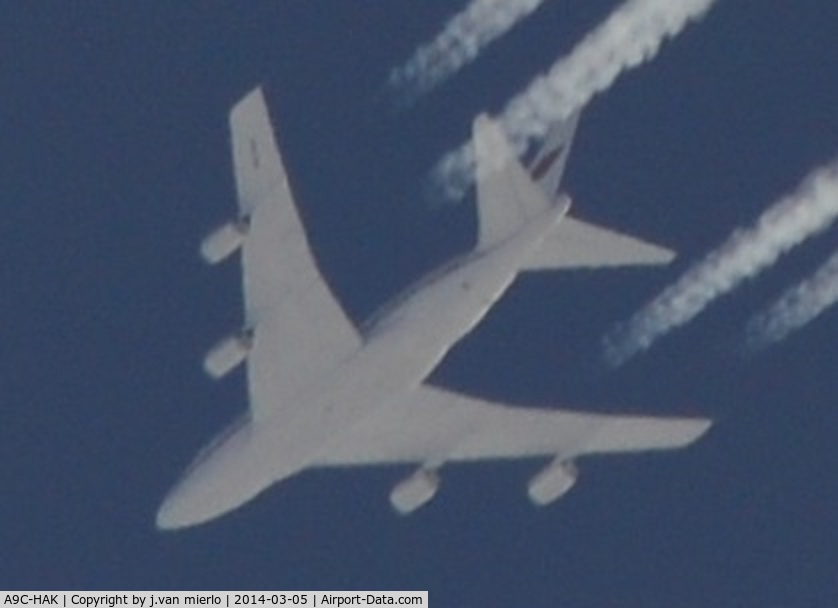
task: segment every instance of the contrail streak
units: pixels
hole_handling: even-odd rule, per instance
[[[486,46],[506,33],[540,6],[546,0],[472,0],[466,9],[452,18],[434,40],[420,47],[404,65],[393,70],[389,75],[387,87],[403,107],[409,105],[422,95],[430,91],[475,59]]]
[[[558,60],[549,71],[533,80],[527,88],[508,103],[500,117],[505,130],[518,153],[522,154],[530,143],[544,138],[553,123],[566,119],[575,111],[583,107],[594,95],[609,88],[621,73],[652,59],[656,55],[664,41],[677,35],[690,21],[700,19],[714,4],[716,0],[628,0],[591,32],[566,56]],[[436,194],[447,200],[459,200],[473,183],[475,160],[471,144],[465,144],[443,156],[433,171],[431,178]]]
[[[611,333],[604,341],[606,361],[615,368],[633,356],[649,348],[658,338],[695,317],[714,300],[732,290],[744,280],[754,276],[774,263],[780,256],[812,235],[829,226],[838,216],[838,160],[812,172],[795,192],[783,198],[768,209],[751,228],[737,230],[717,249],[686,272],[683,276],[637,313],[623,326]]]
[[[837,252],[809,278],[786,292],[772,305],[766,310],[752,319],[747,325],[747,348],[752,351],[760,350],[782,340],[791,333],[807,324],[838,301],[838,252]]]

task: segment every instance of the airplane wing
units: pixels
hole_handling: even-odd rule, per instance
[[[242,246],[243,286],[246,325],[252,329],[252,344],[248,357],[248,384],[252,413],[256,418],[273,415],[276,411],[291,406],[295,392],[314,377],[326,371],[360,347],[360,338],[323,279],[308,244],[274,137],[272,126],[261,89],[257,88],[238,103],[231,112],[230,119],[235,177],[241,217],[248,219],[247,235]]]
[[[315,463],[322,466],[365,465],[387,463],[429,463],[434,466],[449,461],[467,461],[544,456],[555,456],[564,460],[588,454],[672,449],[688,445],[705,433],[712,423],[708,419],[613,415],[507,406],[424,385],[406,395],[406,402],[385,407],[325,448]]]

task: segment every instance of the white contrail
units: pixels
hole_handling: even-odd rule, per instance
[[[786,292],[772,305],[766,310],[752,319],[747,325],[747,348],[752,351],[758,350],[780,341],[792,332],[806,325],[838,301],[838,252],[837,252],[809,278]]]
[[[702,18],[716,0],[628,0],[591,32],[566,56],[558,60],[547,73],[534,79],[525,90],[513,98],[502,112],[501,118],[505,130],[520,155],[531,142],[544,138],[553,123],[566,119],[598,93],[610,87],[620,74],[653,58],[665,40],[678,34],[690,21]],[[474,180],[474,154],[470,144],[465,144],[444,156],[432,172],[432,182],[437,194],[448,200],[459,200]]]
[[[652,345],[655,340],[695,317],[716,298],[732,290],[744,280],[754,276],[774,263],[781,255],[832,223],[838,216],[838,161],[812,172],[795,192],[783,198],[764,212],[752,228],[736,230],[726,242],[689,270],[678,280],[605,339],[605,358],[614,368]]]
[[[387,86],[391,93],[398,98],[400,105],[408,105],[440,84],[475,59],[486,46],[503,35],[540,6],[546,0],[473,0],[464,10],[450,19],[441,33],[432,41],[420,47],[404,65],[393,70],[389,76]]]

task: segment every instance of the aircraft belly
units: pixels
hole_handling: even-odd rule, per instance
[[[389,362],[397,363],[405,369],[415,384],[424,379],[440,361],[452,346],[475,327],[515,278],[515,267],[500,255],[491,255],[468,264],[421,291],[392,313],[365,348],[385,365]]]
[[[376,414],[358,422],[335,436],[325,444],[316,459],[317,464],[325,463],[329,466],[352,466],[381,463],[430,463],[447,459],[453,446],[457,445],[472,432],[473,421],[465,418],[458,420],[447,420],[444,429],[430,419],[411,415],[410,409],[412,405],[410,393],[400,393],[383,404]]]

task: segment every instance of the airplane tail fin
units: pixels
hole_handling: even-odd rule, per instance
[[[476,156],[477,168],[478,244],[478,249],[486,249],[504,240],[515,233],[525,224],[540,215],[552,205],[549,199],[518,160],[500,126],[483,113],[475,119],[473,127],[473,142]]]
[[[581,110],[571,115],[568,119],[555,123],[548,133],[543,143],[528,164],[528,169],[532,178],[541,188],[550,200],[554,200],[560,193],[560,187],[580,116]]]
[[[553,205],[571,205],[567,196],[555,196],[578,119],[578,114],[556,127],[531,164],[530,172],[522,166],[498,124],[484,114],[475,119],[473,133],[477,167],[478,249],[486,249],[514,234],[525,224],[541,215]],[[568,268],[667,264],[676,256],[672,250],[566,216],[537,249],[522,270],[543,270]]]

